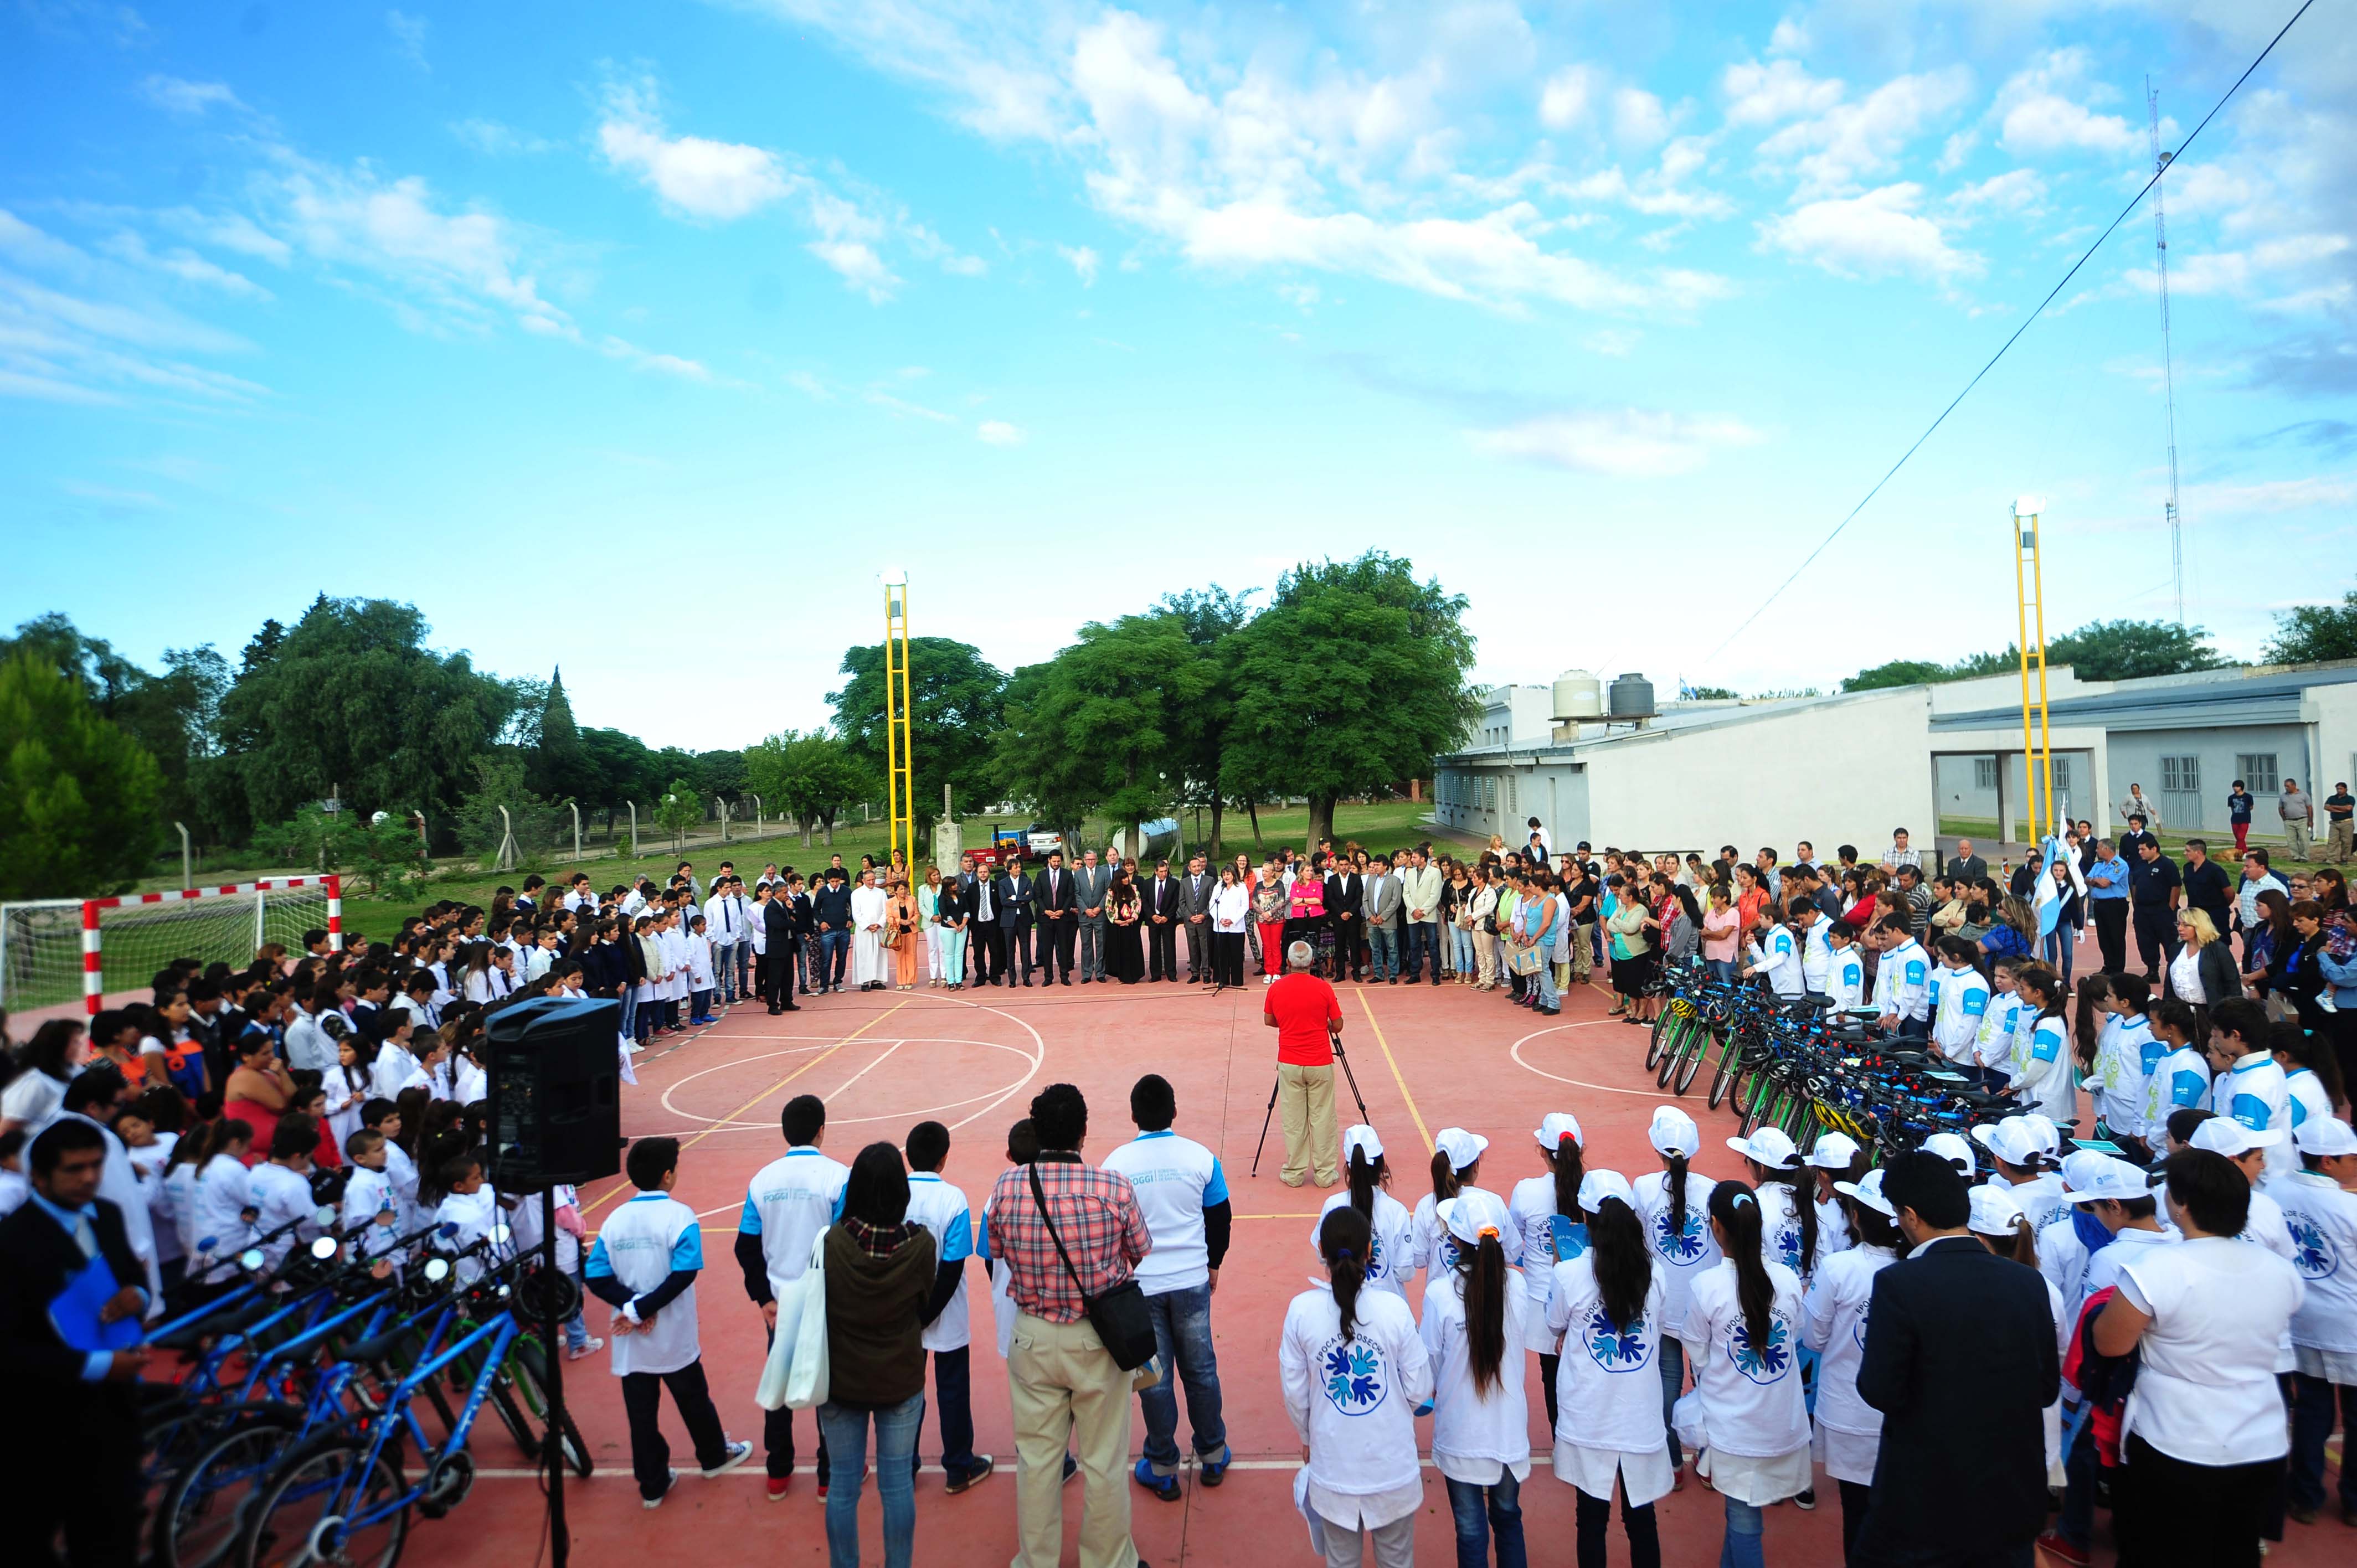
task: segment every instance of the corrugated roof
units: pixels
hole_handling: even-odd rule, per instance
[[[2337,663],[2238,676],[2229,674],[2196,680],[2167,678],[2125,682],[2106,693],[2061,699],[2049,703],[2048,715],[2055,723],[2095,724],[2113,729],[2201,728],[2298,722],[2303,692],[2315,687],[2357,682],[2357,663]],[[1935,715],[1930,724],[1933,732],[1978,729],[2019,723],[2019,707],[2010,706]]]
[[[1616,727],[1610,733],[1567,742],[1468,747],[1436,758],[1436,765],[1496,763],[1513,757],[1562,761],[1577,760],[1577,754],[1607,746],[1632,743],[1664,735],[1744,725],[1802,711],[1895,698],[1921,688],[1899,687],[1810,698],[1669,708],[1648,721],[1644,728]]]

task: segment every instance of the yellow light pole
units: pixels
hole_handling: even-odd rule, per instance
[[[2013,505],[2013,532],[2018,598],[2018,660],[2022,691],[2025,774],[2029,800],[2032,843],[2043,833],[2060,833],[2059,814],[2053,793],[2043,618],[2040,501],[2025,497]],[[2038,675],[2034,727],[2030,678],[2033,662]]]
[[[884,667],[888,830],[887,865],[892,851],[899,851],[913,877],[915,863],[913,841],[913,796],[910,755],[907,574],[899,568],[888,568],[880,574],[885,590],[886,633],[884,646]]]

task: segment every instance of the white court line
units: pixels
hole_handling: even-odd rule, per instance
[[[1232,1471],[1298,1471],[1303,1466],[1297,1459],[1237,1459],[1226,1467]],[[522,1468],[476,1468],[472,1473],[476,1479],[539,1479],[543,1475],[542,1470]],[[630,1469],[626,1467],[599,1470],[590,1480],[621,1481],[636,1487]],[[759,1466],[742,1466],[719,1478],[767,1479],[765,1471]],[[795,1474],[815,1475],[815,1462],[795,1466]],[[945,1473],[940,1466],[922,1466],[920,1474],[938,1475]],[[567,1488],[588,1484],[568,1471]],[[1420,1467],[1435,1467],[1435,1461],[1427,1456],[1419,1456]],[[1190,1458],[1186,1464],[1190,1467],[1195,1464]]]
[[[670,1095],[695,1079],[738,1065],[761,1061],[795,1052],[779,1051],[716,1065],[683,1078],[664,1091],[664,1109],[705,1125],[687,1128],[682,1132],[716,1133],[731,1131],[774,1132],[771,1122],[733,1121],[701,1117],[699,1113],[683,1110],[671,1101]],[[932,1118],[986,1099],[1004,1098],[1005,1091],[987,1089],[963,1098],[918,1108],[856,1117],[830,1117],[831,1126]],[[1007,1052],[1024,1059],[1034,1072],[1038,1065],[1031,1053],[1019,1045],[960,1036],[896,1038],[866,1037],[893,1049],[903,1044],[931,1045],[966,1045]],[[838,1096],[884,1058],[880,1057],[831,1093]],[[673,1133],[648,1132],[639,1136],[679,1135]],[[1012,1087],[1017,1088],[1029,1079],[1029,1071]]]
[[[1509,1054],[1518,1065],[1536,1075],[1562,1083],[1604,1092],[1658,1099],[1669,1091],[1657,1086],[1641,1090],[1633,1090],[1570,1078],[1538,1068],[1524,1059],[1522,1053],[1524,1045],[1545,1035],[1620,1021],[1609,1018],[1585,1021],[1577,1024],[1555,1026],[1527,1034],[1513,1043]]]

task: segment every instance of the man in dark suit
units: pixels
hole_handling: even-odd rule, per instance
[[[1073,873],[1079,895],[1080,926],[1079,958],[1082,983],[1105,980],[1104,953],[1107,921],[1105,907],[1112,879],[1111,868],[1100,865],[1096,849],[1084,850],[1082,865]]]
[[[1012,987],[1018,962],[1022,985],[1028,989],[1032,983],[1032,933],[1034,923],[1031,884],[1021,875],[1019,861],[1011,857],[1002,867],[992,886],[1000,937],[999,971]]]
[[[998,900],[993,893],[993,878],[978,871],[973,855],[962,856],[959,885],[970,919],[969,951],[975,985],[994,983],[1005,966],[1004,940],[996,920]]]
[[[1916,1150],[1886,1165],[1882,1191],[1911,1251],[1875,1276],[1857,1387],[1861,1397],[1885,1417],[1868,1507],[1849,1563],[1903,1568],[2028,1568],[2049,1511],[2041,1412],[2059,1395],[2060,1362],[2045,1284],[2037,1271],[1989,1252],[1967,1231],[1968,1188],[1954,1165],[1934,1155]]]
[[[1190,983],[1211,983],[1212,964],[1212,934],[1209,918],[1211,895],[1218,886],[1216,877],[1210,873],[1203,854],[1198,853],[1189,858],[1186,874],[1180,879],[1180,920],[1185,931],[1188,958],[1188,978]]]
[[[1051,850],[1033,886],[1033,906],[1038,926],[1037,944],[1043,985],[1055,983],[1060,969],[1063,985],[1071,986],[1079,917],[1078,888],[1074,876],[1064,868],[1061,850]]]
[[[1174,981],[1178,980],[1176,952],[1177,931],[1183,918],[1183,886],[1170,875],[1168,859],[1157,861],[1157,875],[1143,889],[1140,912],[1148,936],[1148,981]]]
[[[1335,935],[1337,975],[1356,981],[1361,977],[1363,899],[1363,879],[1353,865],[1338,856],[1324,884],[1325,908]]]
[[[144,1348],[114,1351],[78,1349],[61,1338],[49,1309],[72,1279],[101,1262],[116,1287],[98,1315],[103,1323],[138,1318],[146,1306],[145,1271],[130,1248],[119,1210],[97,1196],[107,1150],[104,1136],[88,1122],[68,1118],[47,1128],[28,1147],[32,1197],[0,1224],[0,1374],[11,1394],[12,1417],[0,1424],[0,1562],[38,1566],[70,1561],[78,1568],[130,1568],[138,1561],[142,1503],[137,1382],[149,1354]],[[67,1553],[54,1550],[61,1530]]]
[[[800,1010],[794,999],[796,967],[793,957],[801,937],[796,908],[780,885],[779,890],[758,907],[765,950],[762,976],[768,1013],[773,1016],[788,1010]]]

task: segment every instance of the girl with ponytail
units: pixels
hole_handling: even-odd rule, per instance
[[[1696,1468],[1726,1499],[1727,1528],[1721,1561],[1730,1568],[1763,1568],[1761,1508],[1803,1493],[1812,1484],[1810,1434],[1798,1358],[1803,1294],[1797,1273],[1764,1252],[1761,1196],[1740,1182],[1726,1181],[1713,1188],[1708,1206],[1711,1227],[1725,1260],[1694,1283],[1687,1316],[1678,1331],[1695,1378],[1705,1445]]]
[[[1821,1261],[1853,1245],[1853,1231],[1847,1221],[1846,1207],[1838,1200],[1837,1184],[1861,1182],[1870,1167],[1869,1155],[1856,1141],[1843,1133],[1828,1131],[1820,1136],[1807,1156],[1805,1179],[1796,1186],[1796,1193],[1805,1193],[1814,1208],[1819,1240],[1818,1256]]]
[[[1611,1498],[1619,1486],[1632,1568],[1658,1568],[1661,1559],[1653,1501],[1672,1490],[1676,1474],[1651,1364],[1658,1360],[1671,1326],[1665,1317],[1669,1270],[1658,1262],[1629,1183],[1615,1171],[1587,1172],[1577,1201],[1587,1220],[1587,1248],[1555,1266],[1547,1328],[1562,1346],[1555,1406],[1570,1415],[1554,1424],[1554,1472],[1577,1488],[1577,1561],[1584,1565],[1603,1563]]]
[[[1527,1348],[1538,1352],[1549,1426],[1556,1420],[1556,1342],[1546,1327],[1555,1263],[1584,1252],[1587,1243],[1578,1197],[1584,1170],[1582,1133],[1576,1118],[1567,1112],[1547,1113],[1534,1134],[1544,1172],[1515,1184],[1507,1205],[1521,1236],[1522,1247],[1514,1261],[1522,1270],[1523,1286],[1529,1298]]]
[[[1707,1222],[1707,1207],[1715,1181],[1689,1171],[1689,1162],[1699,1150],[1699,1130],[1692,1118],[1675,1106],[1657,1107],[1647,1133],[1664,1169],[1641,1176],[1634,1185],[1635,1204],[1664,1283],[1663,1321],[1674,1327],[1684,1320],[1694,1281],[1719,1262],[1722,1257]],[[1663,1335],[1660,1348],[1663,1421],[1684,1389],[1686,1368],[1683,1344],[1672,1333]],[[1667,1434],[1668,1457],[1674,1471],[1683,1466],[1683,1447],[1674,1429]]]
[[[1430,1163],[1432,1193],[1416,1203],[1412,1219],[1412,1262],[1415,1267],[1427,1272],[1428,1280],[1457,1267],[1457,1246],[1438,1215],[1438,1205],[1477,1187],[1487,1139],[1458,1127],[1443,1128],[1435,1138],[1436,1149]],[[1510,1210],[1501,1239],[1510,1259],[1519,1256],[1523,1240]]]
[[[1522,1284],[1512,1277],[1501,1239],[1509,1218],[1494,1195],[1473,1188],[1440,1206],[1441,1221],[1457,1246],[1456,1268],[1433,1277],[1425,1294],[1419,1335],[1434,1367],[1435,1403],[1431,1444],[1435,1463],[1447,1483],[1457,1538],[1458,1568],[1488,1568],[1493,1532],[1498,1563],[1515,1568],[1527,1562],[1518,1490],[1531,1468],[1524,1375],[1529,1305]]]
[[[1821,1255],[1821,1238],[1813,1181],[1795,1144],[1781,1129],[1763,1125],[1746,1138],[1727,1138],[1727,1147],[1744,1157],[1759,1200],[1767,1254],[1794,1272],[1805,1284]]]
[[[1816,1375],[1816,1453],[1839,1487],[1846,1560],[1850,1554],[1864,1517],[1880,1442],[1883,1414],[1859,1396],[1856,1383],[1862,1362],[1866,1319],[1876,1274],[1898,1258],[1902,1246],[1893,1208],[1883,1195],[1880,1169],[1833,1183],[1848,1230],[1857,1243],[1827,1258],[1807,1288],[1803,1331],[1804,1345],[1821,1356]]]
[[[1306,1506],[1319,1516],[1330,1563],[1358,1563],[1371,1541],[1378,1563],[1412,1562],[1414,1525],[1423,1499],[1414,1413],[1433,1395],[1432,1364],[1405,1302],[1387,1292],[1362,1290],[1371,1231],[1366,1217],[1346,1205],[1329,1209],[1319,1224],[1318,1246],[1329,1281],[1295,1297],[1286,1311],[1279,1345],[1279,1369],[1286,1412],[1306,1451]]]
[[[1349,1207],[1369,1220],[1372,1236],[1364,1270],[1366,1286],[1403,1296],[1415,1268],[1411,1212],[1386,1191],[1392,1176],[1379,1136],[1372,1126],[1358,1124],[1346,1129],[1341,1139],[1346,1187],[1325,1200],[1318,1223],[1337,1208]],[[1312,1244],[1318,1246],[1318,1230],[1313,1226]]]

